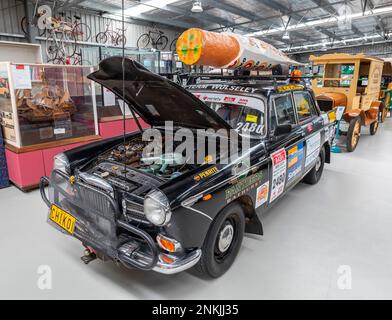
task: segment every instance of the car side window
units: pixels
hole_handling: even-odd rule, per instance
[[[274,104],[274,109],[271,114],[271,130],[275,129],[277,125],[284,125],[289,124],[296,125],[296,120],[294,108],[292,99],[291,94],[286,94],[284,95],[277,96],[273,98]]]
[[[293,94],[298,116],[300,122],[303,122],[313,117],[313,116],[317,116],[317,113],[311,96],[309,92],[294,92]]]

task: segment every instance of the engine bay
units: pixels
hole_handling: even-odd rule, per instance
[[[159,149],[153,149],[151,142],[142,140],[140,136],[133,139],[119,144],[108,151],[100,155],[95,163],[88,172],[103,179],[112,185],[125,191],[140,195],[148,191],[153,187],[157,187],[169,180],[177,177],[188,171],[193,170],[197,165],[187,163],[187,160],[182,153],[175,152],[163,153],[155,151],[160,150],[159,146],[155,146]],[[173,151],[182,142],[173,142]],[[143,152],[149,144],[149,150],[153,150],[156,152]],[[164,137],[162,139],[161,149],[164,149]]]

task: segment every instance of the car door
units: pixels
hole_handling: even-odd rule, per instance
[[[323,120],[315,104],[314,98],[310,92],[306,91],[295,91],[293,94],[297,116],[298,118],[299,124],[304,133],[305,163],[304,165],[303,176],[310,170],[311,170],[319,154],[322,143],[325,138]]]
[[[270,204],[282,195],[294,184],[294,182],[299,180],[303,169],[303,144],[304,132],[301,126],[299,126],[294,104],[292,93],[289,92],[284,94],[274,95],[271,97],[270,110],[270,140],[267,147],[270,157],[270,191],[269,202]],[[287,133],[279,135],[277,133],[277,127],[284,125],[292,125],[291,131]],[[293,162],[294,157],[297,160]]]

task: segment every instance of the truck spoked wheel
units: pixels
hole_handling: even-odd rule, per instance
[[[384,107],[381,113],[381,123],[384,123],[388,115],[388,109],[385,107]]]
[[[361,132],[361,122],[360,117],[355,117],[357,118],[353,118],[350,122],[349,127],[347,134],[347,143],[346,141],[347,147],[347,151],[349,152],[353,152],[356,148],[358,144],[360,138]]]
[[[213,278],[219,277],[227,271],[233,263],[241,246],[244,234],[245,226],[245,218],[243,210],[240,204],[235,202],[228,205],[215,219],[210,228],[202,248],[202,256],[195,268],[198,272],[206,276]]]
[[[370,127],[370,133],[371,135],[375,135],[379,127],[379,121],[377,120],[371,124]]]

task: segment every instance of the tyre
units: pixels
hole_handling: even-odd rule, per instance
[[[166,47],[168,43],[168,39],[165,35],[161,35],[157,40],[154,47],[158,50],[162,51],[165,50]]]
[[[64,56],[72,56],[75,54],[77,45],[75,36],[74,35],[72,32],[62,32],[60,35],[60,42],[62,51],[64,52]]]
[[[232,265],[238,253],[242,243],[245,229],[245,216],[242,208],[240,204],[236,202],[233,202],[223,209],[214,220],[208,232],[202,248],[202,256],[195,268],[196,271],[201,275],[213,278],[221,277]]]
[[[72,32],[72,33],[77,41],[89,41],[89,40],[91,36],[91,30],[89,26],[87,24],[83,23],[78,23],[73,27]]]
[[[47,36],[45,48],[48,59],[49,60],[51,60],[55,58],[58,54],[59,49],[57,45],[57,42],[53,39],[53,35],[52,33]]]
[[[176,46],[178,39],[179,38],[177,38],[173,40],[170,45],[170,49],[169,47],[170,51],[174,52],[172,51],[176,51]]]
[[[96,36],[96,42],[102,44],[106,44],[108,40],[108,36],[107,36],[106,32],[99,32]]]
[[[151,40],[150,35],[146,33],[147,34],[143,34],[138,38],[137,43],[137,48],[139,49],[143,49],[147,48]]]
[[[370,135],[375,135],[377,132],[379,127],[379,123],[378,119],[370,125]]]
[[[116,39],[116,45],[120,46],[125,45],[126,45],[127,40],[125,36],[123,35],[119,35]]]
[[[361,132],[361,121],[360,117],[356,117],[352,119],[351,119],[348,130],[347,135],[346,147],[348,152],[353,152],[356,148],[358,144],[360,138]]]
[[[28,25],[26,17],[24,16],[21,20],[20,24],[22,31],[25,35],[27,35],[27,31]]]
[[[303,181],[308,184],[313,185],[317,184],[320,180],[322,175],[325,162],[325,149],[323,145],[322,147],[319,154],[315,164],[311,171],[304,177]]]
[[[384,106],[380,114],[380,119],[381,123],[384,123],[388,115],[388,109],[385,107]]]

